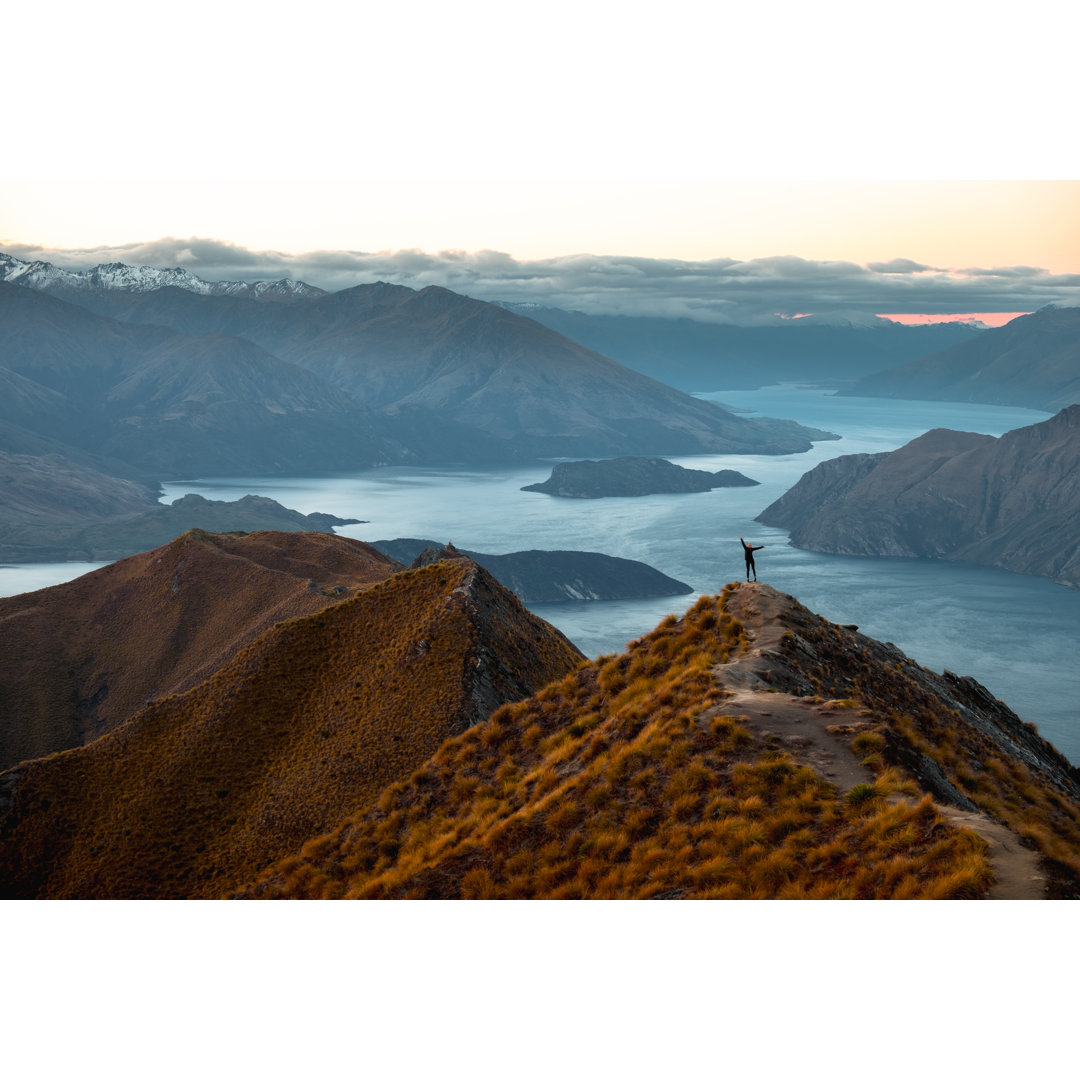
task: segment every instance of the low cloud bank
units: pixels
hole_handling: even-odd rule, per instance
[[[940,268],[901,258],[864,265],[843,261],[818,261],[782,256],[746,260],[718,259],[702,261],[580,254],[524,261],[502,252],[396,250],[379,252],[316,251],[300,254],[252,250],[220,240],[163,238],[155,241],[89,249],[65,250],[15,244],[5,250],[23,260],[41,259],[73,271],[109,262],[184,268],[208,280],[296,278],[331,291],[380,280],[419,289],[434,284],[483,300],[525,303],[596,313],[691,318],[699,321],[753,323],[796,314],[839,312],[922,312],[930,314],[1033,310],[1049,305],[1080,305],[1080,274],[1052,274],[1036,267]]]

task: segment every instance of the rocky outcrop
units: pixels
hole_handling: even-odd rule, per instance
[[[936,428],[890,454],[844,456],[820,464],[757,517],[762,523],[788,529],[794,546],[836,554],[938,558],[997,566],[1016,572],[1042,575],[1070,587],[1080,587],[1080,548],[1075,530],[1080,511],[1080,408],[1077,404],[1042,423],[1010,431],[999,438]]]
[[[432,541],[409,538],[373,541],[372,546],[400,562],[420,566],[445,557],[464,556],[483,566],[525,603],[546,603],[587,600],[619,600],[684,595],[693,591],[691,586],[668,576],[645,563],[594,552],[533,550],[494,555],[442,546]]]
[[[661,494],[704,492],[721,487],[754,486],[759,483],[734,470],[727,469],[714,472],[686,468],[661,458],[623,457],[596,461],[591,460],[559,463],[555,465],[548,480],[525,486],[520,490],[544,493],[561,497],[578,498],[628,497]]]

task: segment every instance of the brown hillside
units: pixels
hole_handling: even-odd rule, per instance
[[[230,536],[191,531],[162,547],[116,562],[68,583],[0,600],[0,652],[5,660],[0,675],[0,768],[91,741],[145,706],[149,700],[181,692],[204,680],[244,646],[281,620],[311,613],[341,600],[343,596],[385,578],[401,567],[372,547],[355,540],[328,534],[265,532]]]
[[[814,616],[789,597],[755,583],[729,586],[721,597],[703,598],[681,619],[670,618],[619,656],[602,657],[446,743],[422,768],[384,790],[377,804],[279,862],[238,894],[245,897],[585,898],[885,898],[1071,895],[1080,877],[1080,788],[1074,768],[976,683],[920,669],[895,649]]]
[[[321,611],[275,625],[194,690],[152,704],[125,724],[84,747],[22,764],[0,776],[0,877],[5,895],[24,897],[211,897],[225,894],[374,798],[388,784],[410,774],[444,742],[507,701],[520,698],[579,665],[582,656],[555,630],[530,614],[483,569],[462,558],[399,573]],[[267,555],[285,560],[275,540]]]

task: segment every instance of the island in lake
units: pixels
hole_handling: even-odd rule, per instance
[[[633,497],[645,495],[704,492],[714,488],[754,486],[760,483],[734,470],[726,469],[713,472],[682,467],[662,458],[638,457],[621,457],[607,460],[585,460],[560,463],[554,466],[547,481],[522,487],[522,491],[534,491],[567,498]]]

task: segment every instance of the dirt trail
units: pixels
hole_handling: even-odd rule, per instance
[[[811,697],[778,692],[770,686],[770,676],[785,664],[778,650],[785,630],[782,616],[789,606],[789,597],[769,587],[760,587],[756,583],[742,584],[729,603],[729,611],[744,623],[753,645],[736,660],[713,668],[717,680],[729,693],[721,707],[723,711],[746,718],[748,726],[763,741],[787,752],[794,760],[807,765],[845,793],[860,782],[872,783],[875,775],[862,764],[850,746],[852,731],[862,724],[861,711]],[[987,840],[996,882],[986,898],[1005,900],[1046,899],[1048,883],[1040,867],[1038,853],[1022,845],[1020,838],[1003,824],[983,815],[936,802],[938,810],[958,827],[969,828]]]

